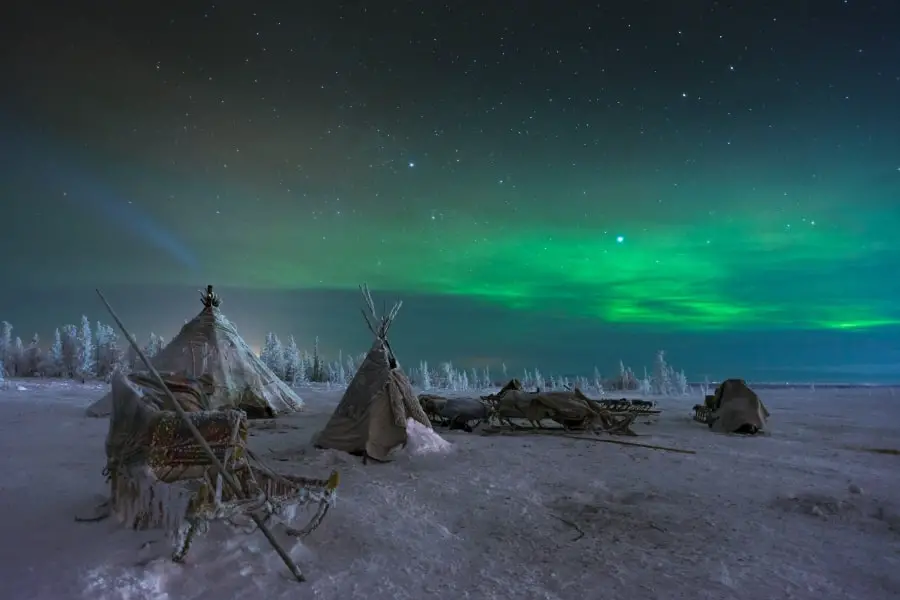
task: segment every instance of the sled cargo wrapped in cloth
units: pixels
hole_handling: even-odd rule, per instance
[[[170,401],[153,386],[139,387],[119,372],[112,379],[113,408],[106,442],[107,464],[106,471],[111,487],[109,508],[133,528],[163,527],[175,540],[173,559],[182,560],[194,535],[205,531],[211,521],[221,519],[233,525],[247,525],[242,518],[253,512],[267,521],[273,518],[289,521],[298,506],[313,505],[315,509],[309,523],[301,530],[287,528],[292,535],[303,536],[317,528],[333,501],[339,475],[335,472],[327,479],[311,479],[277,474],[263,464],[247,447],[247,414],[235,409],[201,410],[207,405],[201,380],[175,375],[165,375],[167,386],[224,467],[239,486],[242,495],[237,496],[223,484],[222,478],[183,420],[167,406]]]
[[[770,414],[763,402],[756,393],[748,386],[744,380],[735,378],[726,380],[717,386],[714,394],[706,396],[704,404],[694,405],[694,420],[707,425],[714,431],[728,433],[754,434],[766,429]]]
[[[483,396],[482,400],[494,405],[494,414],[499,421],[513,426],[511,419],[525,420],[535,428],[541,428],[544,420],[549,419],[568,430],[583,430],[630,435],[637,435],[630,429],[638,413],[615,413],[605,409],[602,405],[586,396],[577,388],[572,391],[528,392],[523,390],[517,380],[512,380],[496,395]]]

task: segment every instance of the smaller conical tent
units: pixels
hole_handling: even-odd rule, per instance
[[[408,379],[397,362],[387,338],[388,332],[402,304],[398,302],[386,316],[378,317],[368,289],[364,284],[361,289],[372,319],[363,310],[363,315],[375,338],[372,346],[347,388],[337,408],[324,428],[314,439],[314,446],[321,448],[334,449],[383,461],[387,460],[391,451],[407,443],[407,419],[411,418],[431,430],[431,424],[421,407]]]
[[[195,318],[185,324],[176,337],[150,360],[157,371],[211,380],[212,392],[209,398],[209,409],[217,409],[227,407],[240,408],[252,417],[271,416],[300,410],[304,402],[297,394],[265,365],[240,336],[235,327],[220,311],[221,300],[208,285],[206,292],[201,292],[203,309]],[[112,393],[110,392],[91,405],[86,411],[89,416],[99,417],[110,416],[112,409]]]
[[[742,379],[729,379],[724,381],[716,388],[711,407],[713,411],[708,426],[715,431],[727,433],[745,433],[754,434],[766,428],[769,412],[757,394]]]

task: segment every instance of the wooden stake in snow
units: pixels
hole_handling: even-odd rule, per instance
[[[177,413],[223,479],[234,495],[240,498],[244,497],[242,491],[217,457],[205,439],[166,385],[162,377],[154,367],[128,331],[100,290],[95,290],[103,303],[139,358],[167,396]],[[300,570],[263,521],[257,514],[250,511],[249,515],[298,582],[304,582],[305,578]]]

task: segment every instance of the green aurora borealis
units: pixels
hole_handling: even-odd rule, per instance
[[[720,223],[713,219],[691,225],[643,227],[640,222],[605,231],[582,227],[560,227],[513,221],[491,226],[436,224],[433,231],[390,231],[367,224],[342,224],[339,230],[324,229],[326,239],[333,239],[332,251],[316,256],[314,269],[293,257],[314,255],[297,249],[303,243],[274,244],[265,256],[287,256],[286,260],[255,258],[242,265],[238,257],[223,256],[233,285],[279,288],[353,288],[363,280],[378,288],[425,294],[448,294],[473,297],[512,308],[538,311],[560,307],[572,314],[621,324],[649,324],[680,328],[727,329],[752,327],[815,328],[870,327],[897,323],[896,306],[889,298],[872,297],[873,287],[854,282],[854,271],[873,259],[882,258],[865,236],[840,236],[835,227],[797,218],[792,226],[768,227],[747,215],[738,222]],[[302,237],[323,233],[323,229],[298,233]],[[625,240],[615,242],[621,232]]]

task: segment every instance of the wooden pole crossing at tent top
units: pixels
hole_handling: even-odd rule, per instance
[[[367,284],[364,283],[359,287],[369,312],[368,315],[364,309],[360,309],[370,331],[383,343],[387,351],[389,362],[391,369],[397,368],[399,364],[387,338],[389,330],[403,304],[402,300],[396,302],[389,313],[382,311],[382,315],[380,318],[375,309],[374,302]],[[376,329],[375,323],[379,323]]]
[[[244,498],[242,491],[213,451],[207,442],[166,384],[162,377],[149,360],[128,331],[100,290],[97,288],[96,292],[114,320],[144,365],[171,402],[179,416],[232,492],[238,498]],[[253,512],[248,514],[263,534],[298,582],[304,582],[305,578],[299,568],[271,532],[261,517]],[[208,292],[212,293],[210,285]]]

